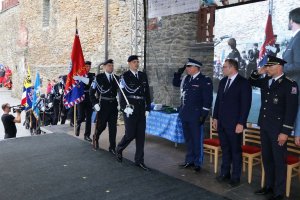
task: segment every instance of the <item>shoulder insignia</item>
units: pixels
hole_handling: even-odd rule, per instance
[[[297,87],[292,87],[291,92],[291,94],[297,94]]]
[[[289,77],[285,76],[287,77],[285,78],[291,82],[296,82],[294,80]]]

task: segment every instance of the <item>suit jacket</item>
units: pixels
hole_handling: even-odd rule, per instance
[[[287,62],[284,66],[284,71],[286,75],[287,76],[296,81],[299,86],[300,84],[300,32],[298,32],[290,41],[286,50],[283,54],[283,59]],[[300,114],[299,112],[297,119],[296,118],[295,131],[295,135],[300,136]],[[300,105],[300,99],[298,99],[298,105],[299,107]],[[298,110],[300,110],[300,109],[298,106]]]
[[[213,118],[218,120],[218,127],[222,126],[222,127],[231,129],[235,129],[237,124],[242,124],[246,127],[247,120],[249,113],[251,105],[252,97],[252,90],[248,80],[242,76],[238,74],[230,86],[227,92],[225,94],[224,92],[228,77],[224,77],[220,82],[216,99],[213,114]]]
[[[282,133],[290,135],[293,128],[297,112],[298,104],[298,86],[296,82],[288,78],[284,75],[277,80],[269,88],[269,81],[270,77],[267,76],[263,78],[260,78],[260,76],[257,71],[253,71],[249,79],[252,86],[261,88],[261,105],[259,117],[258,121],[258,125],[264,130],[272,132],[278,134]]]

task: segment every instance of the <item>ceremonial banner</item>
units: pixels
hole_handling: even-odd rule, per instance
[[[64,99],[63,97],[64,105],[66,108],[70,108],[84,100],[85,97],[84,92],[84,83],[81,81],[76,81],[72,78],[75,76],[86,76],[87,72],[85,68],[85,63],[82,50],[80,41],[78,33],[76,28],[76,32],[72,50],[70,66],[70,71],[67,77],[64,93]]]
[[[270,13],[269,13],[265,29],[265,40],[260,50],[259,55],[259,64],[258,64],[260,67],[265,65],[267,61],[267,51],[266,47],[273,46],[275,42],[274,33],[273,34],[272,17]]]
[[[38,72],[37,71],[36,76],[34,87],[34,90],[32,103],[32,107],[33,113],[36,119],[39,120],[40,116],[39,117],[40,112],[38,106],[41,92],[40,89],[41,89],[40,86],[41,86],[40,81],[40,76]]]

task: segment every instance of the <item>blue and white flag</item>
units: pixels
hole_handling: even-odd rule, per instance
[[[34,87],[34,90],[32,102],[32,107],[33,113],[36,119],[39,120],[40,116],[39,117],[40,112],[38,106],[39,101],[41,92],[40,90],[41,90],[40,76],[38,72],[37,71],[36,76]]]

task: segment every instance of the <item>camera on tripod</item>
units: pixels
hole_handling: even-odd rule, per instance
[[[9,107],[12,108],[13,112],[14,113],[18,112],[22,112],[25,108],[25,106],[19,105],[15,105],[17,106],[13,106]]]

